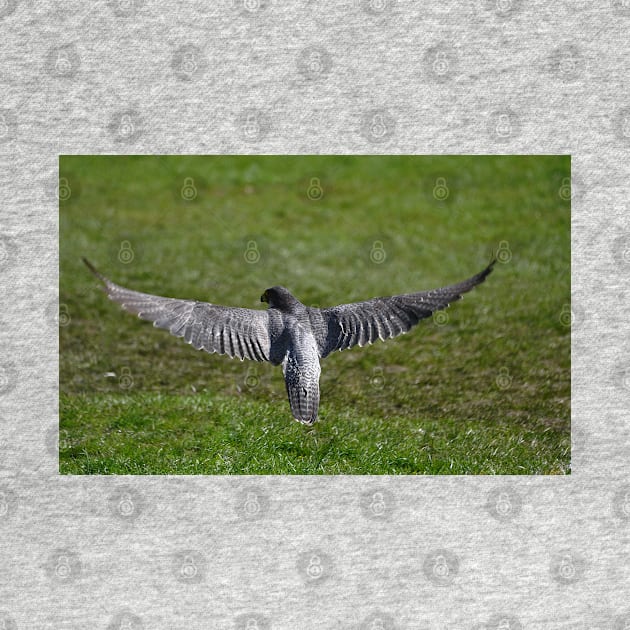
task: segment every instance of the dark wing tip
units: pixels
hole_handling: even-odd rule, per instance
[[[487,276],[491,273],[497,261],[497,256],[493,253],[492,257],[490,262],[485,269],[478,274],[479,282],[483,282]]]
[[[95,277],[96,276],[101,282],[107,286],[110,281],[104,276],[84,257],[80,258]]]

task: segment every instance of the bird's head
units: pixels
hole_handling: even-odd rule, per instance
[[[267,302],[271,308],[276,308],[280,310],[291,310],[299,301],[285,288],[280,286],[276,286],[271,288],[266,289],[260,298],[261,302]]]

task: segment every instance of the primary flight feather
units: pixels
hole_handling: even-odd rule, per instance
[[[178,337],[182,337],[196,349],[246,359],[269,362],[282,367],[293,418],[302,423],[312,425],[317,419],[320,396],[319,389],[320,361],[334,351],[372,343],[378,339],[385,340],[407,332],[421,320],[444,308],[484,281],[491,272],[496,260],[492,260],[486,268],[474,276],[459,283],[432,290],[379,298],[321,309],[305,306],[284,287],[276,286],[266,290],[259,299],[269,305],[267,311],[223,306],[198,301],[163,297],[130,290],[116,284],[101,274],[85,257],[83,262],[103,284],[109,298],[131,312]]]

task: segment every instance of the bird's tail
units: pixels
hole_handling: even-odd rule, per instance
[[[319,384],[320,368],[318,358],[314,357],[314,361],[302,361],[290,354],[283,362],[283,370],[287,392],[293,417],[298,421],[306,425],[313,425],[317,419],[320,395]]]

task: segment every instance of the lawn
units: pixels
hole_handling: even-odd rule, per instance
[[[75,474],[564,474],[570,471],[570,204],[567,188],[571,162],[568,156],[370,156],[209,156],[61,156],[60,161],[60,473]],[[259,309],[263,289],[281,283],[306,304],[322,306],[432,288],[462,280],[483,269],[494,251],[500,260],[486,282],[444,312],[394,340],[333,354],[322,362],[320,420],[310,429],[292,420],[280,367],[206,354],[128,314],[107,299],[80,259],[84,255],[116,283],[145,292]]]

